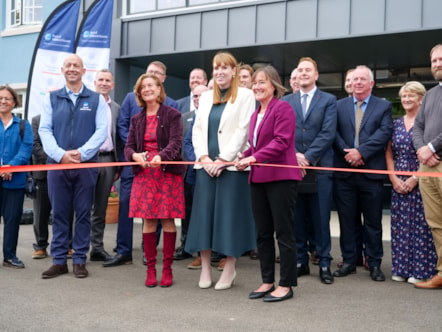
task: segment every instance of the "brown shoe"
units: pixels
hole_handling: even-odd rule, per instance
[[[47,257],[47,253],[46,250],[40,249],[37,250],[36,249],[32,255],[32,259],[41,259]]]
[[[88,271],[85,266],[85,264],[73,264],[73,271],[76,278],[84,278],[88,276]]]
[[[190,269],[201,269],[201,257],[199,256],[195,258],[192,262],[187,265],[187,268]]]
[[[430,280],[423,282],[418,282],[414,284],[415,289],[416,288],[427,289],[438,289],[442,288],[442,277],[437,274],[430,279]]]
[[[313,265],[319,265],[319,258],[317,258],[317,253],[316,251],[312,251],[314,252],[310,253],[310,260]]]
[[[224,269],[225,264],[226,262],[226,258],[222,258],[219,262],[218,269],[219,271],[223,271]]]
[[[43,272],[42,274],[42,278],[45,279],[55,278],[56,277],[62,274],[68,273],[68,268],[66,264],[63,265],[53,264],[48,270]]]

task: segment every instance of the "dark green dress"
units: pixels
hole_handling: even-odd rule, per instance
[[[209,249],[219,252],[227,256],[232,256],[238,258],[244,253],[256,248],[255,228],[251,205],[250,191],[248,183],[249,172],[241,172],[224,170],[219,177],[210,177],[203,168],[196,171],[196,180],[192,211],[185,247],[186,252],[193,253]],[[208,143],[209,157],[213,160],[219,155],[218,130],[222,114],[227,104],[223,103],[218,105],[213,105],[209,115],[208,134]]]

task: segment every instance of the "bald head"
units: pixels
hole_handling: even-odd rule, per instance
[[[195,108],[198,109],[199,105],[199,99],[202,93],[208,90],[208,87],[204,85],[197,85],[192,91],[192,98]]]
[[[66,86],[70,89],[75,92],[79,92],[81,88],[82,84],[82,76],[85,74],[86,70],[83,66],[83,62],[81,58],[75,54],[69,54],[65,59],[63,63],[61,70],[66,80]]]
[[[290,85],[292,89],[293,93],[294,93],[298,92],[300,88],[299,89],[299,84],[297,80],[297,68],[296,68],[291,72],[290,81]]]

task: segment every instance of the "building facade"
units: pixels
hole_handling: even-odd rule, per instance
[[[241,62],[253,65],[272,64],[278,71],[287,87],[290,73],[301,56],[310,56],[317,61],[320,73],[318,86],[339,96],[344,96],[343,83],[346,69],[365,63],[374,70],[376,83],[374,93],[382,97],[397,97],[398,87],[408,80],[418,80],[428,86],[434,85],[430,70],[429,51],[434,44],[442,42],[442,22],[439,17],[442,10],[442,1],[438,0],[226,0],[119,0],[114,2],[114,18],[113,22],[110,67],[115,72],[116,82],[114,99],[120,103],[128,91],[131,91],[137,78],[152,60],[159,60],[167,64],[166,90],[171,97],[177,99],[188,94],[188,74],[193,67],[201,67],[210,74],[213,55],[220,50],[228,50]],[[0,84],[9,83],[21,92],[25,93],[30,64],[35,43],[42,24],[51,11],[63,1],[55,0],[4,0],[0,8],[1,33],[0,38],[1,59],[0,64]],[[93,1],[83,1],[82,7],[83,13]]]

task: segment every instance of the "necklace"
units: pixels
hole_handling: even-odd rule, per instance
[[[403,117],[412,125],[414,124],[415,117],[411,118],[410,119],[407,115]]]

